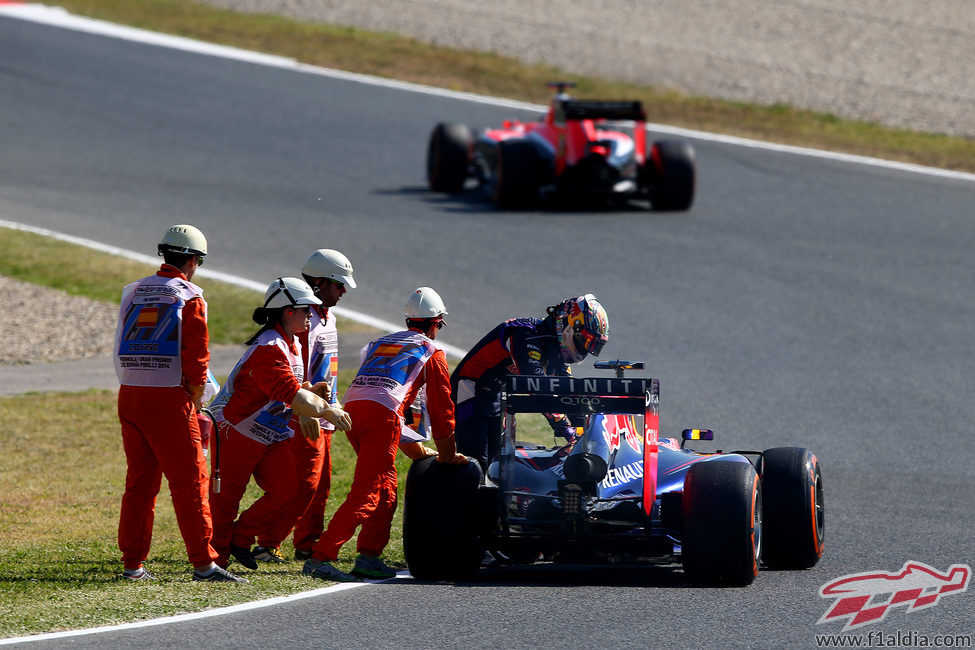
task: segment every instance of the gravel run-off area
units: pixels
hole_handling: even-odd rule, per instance
[[[671,0],[618,0],[601,4],[585,0],[371,0],[199,0],[207,4],[239,11],[278,14],[305,21],[328,23],[403,34],[424,42],[456,48],[496,52],[529,62],[556,65],[567,71],[676,89],[686,93],[763,104],[785,104],[893,126],[975,137],[975,4],[970,0]]]
[[[110,357],[119,313],[118,305],[70,295],[64,292],[6,277],[0,275],[0,365],[8,365],[90,358]]]

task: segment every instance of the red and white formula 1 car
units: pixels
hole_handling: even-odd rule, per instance
[[[604,101],[571,99],[564,91],[575,84],[568,82],[554,82],[549,85],[558,89],[548,111],[538,122],[505,121],[501,128],[487,128],[475,136],[468,126],[456,123],[438,123],[431,134],[427,159],[427,177],[430,188],[437,192],[460,193],[471,177],[488,191],[498,208],[523,208],[541,199],[592,197],[620,205],[632,199],[649,201],[652,210],[680,211],[689,209],[694,199],[696,173],[694,149],[688,142],[668,140],[655,141],[647,149],[646,114],[640,101]]]

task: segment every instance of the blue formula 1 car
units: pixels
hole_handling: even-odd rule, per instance
[[[480,568],[486,550],[499,564],[529,564],[539,561],[588,564],[619,563],[680,564],[691,583],[736,586],[750,585],[760,567],[801,569],[815,566],[823,552],[825,515],[822,476],[816,455],[802,447],[779,447],[761,451],[702,453],[685,448],[688,441],[714,439],[711,430],[685,429],[681,438],[659,438],[659,383],[657,379],[624,377],[624,370],[644,367],[642,363],[612,361],[596,363],[596,369],[616,369],[616,377],[593,378],[509,376],[503,398],[504,427],[501,451],[483,477],[476,463],[463,466],[437,464],[432,458],[414,462],[408,474],[405,493],[404,546],[408,567],[416,579],[471,579]],[[516,442],[517,414],[557,412],[587,421],[577,442],[551,448]]]

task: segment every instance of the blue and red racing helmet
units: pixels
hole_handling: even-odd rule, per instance
[[[608,340],[608,314],[592,293],[565,300],[560,304],[556,314],[556,331],[562,351],[563,358],[566,363],[576,363],[583,360],[589,353],[597,357]]]

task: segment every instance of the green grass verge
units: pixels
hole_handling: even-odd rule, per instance
[[[117,540],[118,515],[126,467],[116,412],[116,394],[112,390],[67,394],[42,394],[0,399],[0,457],[4,460],[0,480],[0,603],[0,637],[6,637],[122,623],[230,605],[322,587],[325,583],[300,575],[301,563],[265,566],[253,573],[232,563],[231,568],[252,580],[248,585],[217,585],[194,583],[165,482],[157,502],[153,542],[147,564],[159,580],[149,584],[132,584],[117,579],[121,569]],[[356,458],[343,434],[333,440],[333,496],[327,505],[330,517],[348,491]],[[386,558],[392,566],[405,567],[401,542],[401,515],[397,516]],[[339,564],[349,571],[355,548],[353,541],[345,546]],[[242,510],[260,495],[252,481],[242,503]],[[409,462],[400,455],[398,470],[405,473]],[[289,540],[284,547],[289,558],[292,551]],[[351,371],[343,374],[346,383]]]
[[[151,583],[128,583],[118,579],[121,569],[117,540],[118,515],[126,468],[116,412],[115,391],[90,391],[81,393],[33,394],[26,397],[0,398],[0,460],[0,540],[0,612],[0,638],[111,625],[215,608],[320,588],[326,584],[302,575],[300,563],[264,565],[255,573],[232,563],[230,568],[251,580],[247,585],[206,584],[191,582],[190,569],[165,483],[157,500],[153,541],[147,565],[159,579]],[[325,513],[327,522],[348,492],[356,458],[344,434],[333,435],[332,493]],[[402,544],[402,506],[395,515],[390,542],[383,557],[392,567],[405,568]],[[350,571],[355,552],[354,540],[344,546],[337,565]],[[241,505],[242,510],[260,496],[259,490],[252,481]],[[551,442],[552,436],[542,422],[536,422],[534,438]],[[405,477],[410,462],[400,454],[396,463],[400,478]],[[339,382],[343,392],[354,372],[342,371]],[[290,559],[292,552],[289,539],[283,549]],[[399,481],[401,500],[404,480]]]
[[[158,498],[153,544],[148,564],[160,580],[149,585],[119,582],[120,560],[117,544],[118,511],[124,485],[126,464],[121,442],[114,390],[74,393],[44,393],[0,399],[0,529],[0,611],[0,638],[122,623],[241,603],[320,587],[324,584],[300,575],[301,564],[264,567],[249,585],[237,586],[201,584],[190,581],[189,566],[165,483]],[[159,267],[127,260],[72,244],[22,231],[3,229],[0,239],[0,274],[116,305],[123,285],[153,272]],[[249,318],[260,297],[257,292],[197,277],[207,296],[212,343],[241,343],[258,328]],[[356,458],[344,434],[333,437],[333,495],[328,508],[329,516],[348,492]],[[401,521],[398,517],[387,557],[393,566],[402,566]],[[260,495],[252,481],[242,503],[242,510]],[[343,370],[340,380],[343,392],[355,371]],[[355,545],[349,544],[340,560],[350,563]],[[399,458],[399,471],[407,471],[407,459]],[[363,328],[342,320],[339,328]],[[142,589],[135,598],[132,589]]]
[[[75,13],[163,32],[290,57],[306,63],[460,90],[547,104],[550,94],[544,83],[554,79],[570,79],[579,85],[573,93],[580,97],[641,99],[647,105],[650,121],[776,142],[860,154],[957,170],[975,171],[975,140],[884,127],[869,123],[842,119],[830,114],[796,109],[782,105],[763,106],[685,95],[671,90],[573,75],[551,66],[523,64],[517,60],[489,53],[461,51],[427,45],[398,35],[320,24],[302,23],[278,16],[230,12],[185,0],[58,0],[58,4]],[[431,114],[431,128],[438,118]]]

